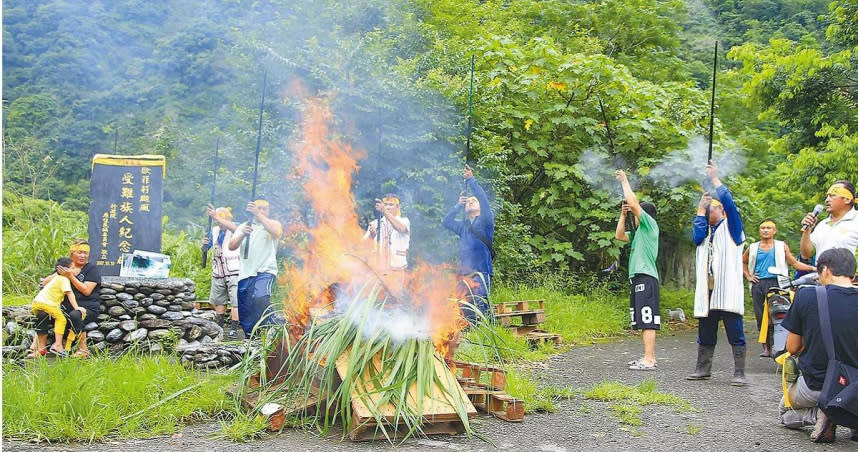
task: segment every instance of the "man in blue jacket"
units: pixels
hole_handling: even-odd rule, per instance
[[[479,317],[473,308],[477,308],[486,318],[491,316],[489,299],[493,270],[492,263],[494,251],[492,247],[494,232],[494,215],[491,210],[487,196],[475,179],[471,167],[466,165],[463,174],[467,187],[475,195],[470,197],[460,196],[459,201],[449,212],[443,220],[443,226],[460,236],[459,254],[460,262],[457,273],[462,276],[466,298],[472,306],[467,306],[462,310],[465,317],[473,324]],[[466,220],[457,220],[456,217],[464,209]]]
[[[723,322],[734,357],[734,374],[731,385],[742,386],[746,384],[745,372],[746,343],[743,328],[744,302],[744,286],[742,257],[745,238],[741,216],[729,190],[721,181],[714,163],[710,162],[706,169],[706,174],[715,190],[714,198],[705,193],[699,204],[693,224],[692,237],[696,247],[696,282],[694,315],[698,320],[698,356],[695,372],[685,378],[692,380],[708,380],[711,375],[711,365],[717,339],[718,323]]]

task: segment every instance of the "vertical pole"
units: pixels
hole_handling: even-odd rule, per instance
[[[216,186],[216,178],[219,165],[219,135],[216,141],[216,149],[213,167],[213,172],[210,196],[210,204],[214,207]],[[208,250],[204,247],[202,253],[202,268],[206,268]],[[205,234],[209,234],[212,229],[212,217],[208,217],[208,228]],[[212,241],[209,247],[214,246],[215,237],[212,237]]]
[[[256,196],[256,192],[258,175],[258,168],[259,156],[261,148],[262,121],[263,119],[263,110],[265,99],[265,93],[267,81],[267,71],[265,71],[263,77],[261,101],[259,111],[257,140],[255,154],[253,178],[251,196],[251,202],[255,200]],[[244,243],[245,246],[243,258],[247,259],[249,251],[249,235],[246,235]],[[253,220],[252,215],[248,220],[249,225]]]

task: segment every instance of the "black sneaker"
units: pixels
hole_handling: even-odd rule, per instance
[[[236,329],[232,329],[228,334],[228,337],[231,338],[237,338],[238,334],[237,330]]]

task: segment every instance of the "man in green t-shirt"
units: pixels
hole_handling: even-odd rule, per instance
[[[630,370],[654,370],[656,366],[655,349],[656,330],[660,330],[659,289],[658,275],[656,261],[658,255],[659,229],[655,219],[657,211],[652,203],[639,202],[630,185],[624,171],[616,170],[615,175],[622,185],[624,200],[621,215],[618,221],[615,236],[618,240],[631,243],[629,262],[629,279],[631,284],[630,299],[630,309],[631,325],[633,329],[641,330],[644,349],[644,357],[628,363]],[[628,233],[625,222],[628,211],[633,214],[636,231]]]

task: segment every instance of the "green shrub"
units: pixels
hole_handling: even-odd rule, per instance
[[[3,199],[3,299],[11,295],[20,297],[27,303],[37,292],[40,279],[52,272],[57,257],[68,255],[68,247],[75,238],[87,237],[87,213],[68,209],[63,205],[52,201],[35,199],[4,191]],[[172,267],[170,277],[192,279],[195,283],[198,296],[204,298],[209,295],[211,270],[209,264],[203,269],[199,237],[166,227],[162,235],[162,253],[171,256]]]
[[[211,252],[208,253],[208,261],[205,268],[202,267],[201,234],[188,234],[184,231],[174,231],[166,227],[162,235],[162,253],[171,256],[170,277],[179,278],[189,278],[195,282],[197,298],[207,299],[210,293],[211,279]]]
[[[233,375],[199,372],[183,367],[174,359],[163,356],[151,356],[128,353],[117,359],[97,356],[87,360],[51,360],[39,359],[26,362],[23,367],[13,363],[3,364],[3,436],[30,440],[100,440],[111,436],[128,437],[148,437],[174,433],[182,422],[219,415],[223,411],[235,412],[235,404],[227,400],[225,388],[235,379]]]
[[[52,272],[56,259],[61,256],[67,256],[70,243],[74,238],[87,236],[87,215],[83,212],[68,210],[55,202],[31,198],[4,191],[3,196],[3,294],[14,294],[34,296],[37,292],[40,279]]]

